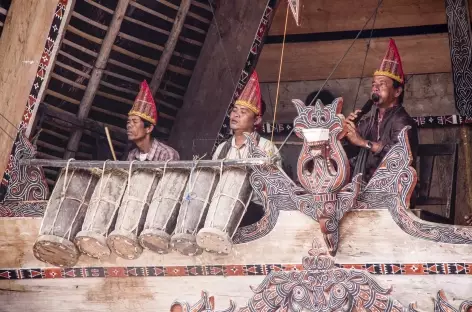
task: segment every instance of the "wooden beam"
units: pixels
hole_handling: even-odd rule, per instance
[[[268,2],[267,0],[222,0],[210,27],[184,98],[184,103],[178,114],[176,122],[172,129],[169,144],[178,150],[182,159],[190,159],[195,154],[201,155],[210,153],[234,93],[240,78],[248,60],[248,54],[252,56],[251,50]],[[225,30],[222,37],[220,30]],[[251,61],[258,59],[256,55]],[[270,27],[270,22],[265,26]],[[258,44],[257,49],[261,49]],[[195,146],[195,150],[190,147]]]
[[[2,177],[8,163],[13,144],[17,135],[18,127],[24,115],[27,101],[37,73],[39,62],[44,51],[44,47],[57,7],[58,0],[46,0],[42,1],[32,0],[16,0],[11,3],[0,39],[0,110],[1,114],[0,121],[0,173]]]
[[[355,5],[351,5],[344,0],[310,0],[308,1],[303,1],[300,13],[300,26],[297,27],[293,18],[289,18],[287,30],[288,34],[320,33],[340,31],[345,31],[360,30],[366,21],[375,9],[379,0],[359,0],[355,2]],[[375,29],[430,25],[445,24],[446,20],[444,4],[444,0],[384,0],[378,11],[375,23]],[[285,10],[278,10],[268,35],[283,35],[285,23]],[[371,21],[366,28],[369,29],[373,26]]]
[[[150,169],[163,168],[186,168],[190,169],[195,167],[202,168],[212,167],[214,168],[238,166],[263,165],[272,163],[272,160],[268,158],[249,158],[245,159],[212,160],[201,160],[197,162],[191,160],[189,161],[145,161],[135,162],[132,167],[133,169],[144,168]],[[67,160],[28,159],[27,159],[23,160],[20,160],[20,165],[44,167],[48,167],[65,168],[68,164]],[[69,162],[69,169],[70,168],[102,168],[105,161],[83,161],[75,160]],[[132,162],[130,161],[108,161],[106,165],[108,169],[116,168],[129,169]]]
[[[107,33],[103,41],[88,84],[81,102],[77,116],[80,121],[84,120],[88,115],[93,103],[94,98],[99,86],[100,81],[102,76],[115,40],[120,30],[121,24],[129,4],[130,0],[119,0]],[[74,155],[80,142],[82,135],[82,129],[78,128],[72,133],[67,146],[67,150],[63,158],[68,159],[74,157]]]
[[[175,19],[172,29],[160,58],[152,79],[150,83],[150,88],[152,92],[153,96],[155,96],[161,84],[163,78],[168,66],[181,32],[188,12],[191,4],[191,0],[182,0]]]
[[[43,103],[40,106],[40,110],[44,112],[46,115],[65,121],[69,123],[77,128],[83,128],[99,134],[105,136],[105,126],[109,127],[113,132],[113,136],[118,139],[125,142],[127,141],[127,137],[126,130],[109,124],[100,122],[87,118],[83,120],[79,120],[76,115],[73,114],[55,107],[49,104]]]
[[[306,43],[290,43],[285,45],[284,60],[281,81],[288,81],[321,80],[326,79],[333,68],[346,51],[352,42],[351,40],[342,40],[338,41],[329,41]],[[451,72],[451,65],[449,54],[449,47],[447,34],[435,34],[433,35],[423,35],[399,37],[394,37],[403,62],[403,68],[406,74],[419,74]],[[387,49],[389,38],[373,38],[371,44],[367,58],[364,73],[362,73],[363,61],[367,47],[367,40],[358,40],[352,48],[331,78],[334,79],[351,78],[371,76],[380,63]],[[265,46],[257,66],[260,82],[277,82],[279,68],[281,44],[271,44]]]

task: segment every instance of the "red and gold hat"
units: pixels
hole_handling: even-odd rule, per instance
[[[239,105],[247,107],[257,115],[260,116],[262,108],[261,110],[262,105],[261,100],[261,94],[258,77],[256,71],[254,71],[249,80],[243,91],[237,101],[236,99],[235,105]]]
[[[132,108],[128,114],[128,116],[134,115],[139,117],[149,122],[154,125],[158,124],[157,123],[157,111],[155,103],[151,91],[145,79],[140,86],[140,90],[135,100]]]
[[[394,40],[390,38],[388,49],[386,54],[381,64],[379,69],[374,72],[374,76],[385,76],[397,81],[402,84],[404,83],[404,74],[401,59],[396,45]]]

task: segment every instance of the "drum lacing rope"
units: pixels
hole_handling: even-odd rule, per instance
[[[215,193],[212,203],[212,206],[215,198],[216,198],[216,202],[214,205],[215,207],[213,213],[213,217],[211,218],[210,227],[213,227],[218,205],[220,200],[222,196],[225,196],[229,198],[234,200],[236,202],[240,202],[241,204],[244,208],[243,214],[242,214],[237,226],[239,226],[240,222],[241,222],[244,215],[251,200],[253,192],[253,190],[250,191],[249,197],[246,203],[245,203],[240,199],[221,192],[222,184],[225,184],[228,178],[228,176],[226,176],[224,181],[221,180],[223,175],[223,167],[224,161],[227,159],[223,159],[221,160],[220,169],[220,179],[218,185],[218,191],[219,192]],[[229,222],[232,218],[227,218],[227,220],[223,228],[223,231],[227,231],[227,227]],[[238,194],[240,193],[244,183],[242,184],[241,184],[239,189]]]
[[[197,166],[200,160],[204,158],[206,154],[201,157],[202,158],[197,159],[197,155],[193,157],[194,163],[189,176],[189,180],[187,184],[186,192],[183,198],[184,198],[182,205],[186,203],[187,207],[193,199],[197,200],[203,203],[203,209],[201,209],[200,214],[198,220],[200,220],[205,212],[205,207],[209,204],[210,200],[210,191],[206,193],[207,194],[206,198],[202,198],[193,193],[194,188],[198,179],[199,174],[202,170],[201,168],[197,169]],[[189,209],[185,209],[182,218],[182,222],[185,222],[188,210]],[[191,235],[195,235],[198,229],[198,225],[192,231]],[[197,170],[196,176],[192,182],[192,178],[195,172]],[[213,184],[215,180],[213,177],[212,183]],[[213,186],[210,186],[210,190],[213,188]]]
[[[97,201],[94,197],[93,202],[91,199],[90,203],[89,207],[90,207],[98,201],[97,206],[93,213],[93,215],[91,219],[94,220],[101,200],[102,189],[103,185],[103,181],[106,165],[109,160],[105,160],[105,161],[102,168],[102,173],[100,179],[100,183],[98,193],[98,199]],[[110,176],[108,176],[107,181],[105,185],[107,184],[110,178]],[[88,230],[92,230],[90,227]]]
[[[145,200],[142,200],[136,197],[130,195],[131,183],[132,171],[132,167],[133,163],[137,160],[133,160],[130,164],[128,176],[128,180],[127,185],[128,183],[127,191],[125,208],[122,214],[121,223],[122,226],[127,211],[129,206],[129,202],[132,200],[145,205],[145,204],[149,204],[147,201],[148,196],[151,189],[154,183],[149,183],[149,187],[145,193],[146,195]],[[142,209],[139,218],[138,217],[137,222],[134,226],[130,227],[132,228],[131,232],[135,232],[136,236],[138,230],[139,224],[142,218],[144,209]]]
[[[162,178],[158,185],[158,189],[155,191],[154,195],[157,195],[156,196],[152,198],[151,202],[154,203],[156,200],[159,206],[163,199],[166,199],[174,201],[179,204],[181,202],[177,199],[161,195],[162,192],[162,188],[164,180],[166,173],[168,162],[172,160],[170,159],[169,159],[165,162],[163,171]],[[154,221],[156,216],[158,212],[158,208],[154,209],[154,215],[152,219],[149,219],[153,221]],[[167,219],[163,228],[165,228],[170,219],[171,215],[167,217]]]
[[[65,170],[63,186],[60,196],[60,201],[54,218],[52,226],[48,233],[51,235],[54,235],[54,225],[57,219],[60,209],[65,198],[65,194],[68,186],[68,184],[66,188],[67,181],[68,169],[69,169],[70,161],[74,160],[76,160],[72,158],[67,161],[67,162]],[[42,229],[44,221],[46,218],[43,217],[41,224],[40,229]],[[49,201],[46,210],[47,212],[51,201]]]

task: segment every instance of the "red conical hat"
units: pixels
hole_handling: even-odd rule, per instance
[[[140,86],[140,90],[135,100],[132,108],[128,114],[129,116],[134,115],[139,117],[149,122],[154,125],[158,124],[157,123],[157,111],[155,103],[151,91],[145,79]]]
[[[243,91],[234,105],[239,105],[247,107],[257,115],[261,115],[261,94],[258,77],[256,71],[254,71],[249,80]]]
[[[394,40],[390,38],[390,40],[387,52],[381,64],[379,69],[375,71],[374,76],[386,76],[402,84],[404,83],[404,74],[401,59],[397,48]]]

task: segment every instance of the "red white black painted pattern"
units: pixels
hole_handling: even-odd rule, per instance
[[[68,0],[59,0],[56,9],[52,24],[49,31],[48,37],[46,41],[43,53],[42,53],[36,75],[27,100],[25,110],[21,122],[19,126],[18,133],[27,128],[36,105],[38,105],[38,95],[41,87],[45,80],[47,67],[52,57],[53,48],[58,36],[59,30],[63,22],[66,22],[63,18],[66,8]],[[1,183],[4,188],[8,185],[10,178],[10,174],[13,167],[13,158],[15,154],[15,144],[11,153],[9,164],[5,172]]]
[[[30,268],[8,269],[0,269],[0,280],[5,279],[15,280],[22,279],[75,278],[84,278],[99,277],[103,278],[114,277],[171,277],[194,276],[265,276],[273,272],[295,272],[303,270],[303,264],[247,264],[245,265],[217,265],[195,266],[148,266],[92,267],[58,268]],[[472,263],[366,263],[364,264],[335,264],[336,268],[363,270],[375,275],[472,275]]]

